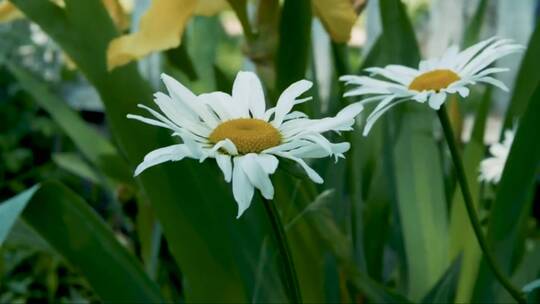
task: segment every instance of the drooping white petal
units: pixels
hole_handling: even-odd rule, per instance
[[[213,146],[210,150],[210,155],[214,155],[219,149],[222,149],[226,151],[229,155],[233,155],[233,156],[238,154],[238,151],[235,144],[230,140],[230,139],[226,138],[217,143],[213,145]]]
[[[208,126],[200,123],[192,123],[188,120],[184,120],[186,121],[182,121],[182,127],[197,135],[202,137],[206,137],[210,134],[211,130]],[[155,117],[160,120],[169,125],[171,129],[176,130],[178,125],[172,122],[167,118],[161,114],[154,110],[142,104],[138,104],[137,106],[146,110]]]
[[[315,171],[305,163],[305,161],[288,153],[284,152],[275,153],[282,157],[290,159],[298,163],[305,171],[310,179],[314,182],[319,184],[324,182],[321,176]]]
[[[274,195],[274,189],[270,179],[268,173],[262,168],[257,160],[257,155],[253,153],[249,153],[240,158],[239,163],[242,168],[250,181],[256,188],[260,190],[264,198],[268,199],[272,199]]]
[[[259,154],[257,158],[257,160],[260,165],[267,174],[271,174],[275,173],[279,163],[279,161],[274,155],[266,154]]]
[[[446,99],[446,93],[442,92],[438,93],[436,93],[431,95],[429,99],[429,106],[435,110],[439,110],[442,104],[443,104]]]
[[[263,118],[265,110],[265,103],[264,92],[260,80],[254,73],[241,71],[237,75],[233,85],[232,96],[243,118],[244,117],[249,117],[249,111],[256,118]]]
[[[145,170],[150,167],[169,161],[178,161],[186,157],[191,157],[189,150],[184,144],[178,144],[157,149],[152,151],[145,156],[143,162],[138,165],[133,176],[137,176]]]
[[[232,167],[231,156],[225,154],[219,153],[217,153],[215,157],[218,165],[222,172],[223,172],[225,181],[228,183],[231,181],[232,175]]]
[[[316,144],[306,145],[293,150],[287,152],[296,157],[303,158],[320,158],[327,157],[332,155],[336,155],[336,157],[341,157],[344,153],[350,149],[350,144],[347,142],[342,142],[344,143],[331,144],[331,150],[329,154],[327,150]]]
[[[359,103],[354,103],[349,105],[344,108],[334,117],[326,118],[316,121],[308,127],[308,131],[320,133],[333,130],[336,131],[343,131],[350,130],[350,128],[354,123],[354,119],[359,113],[363,111],[363,105]]]
[[[389,104],[385,107],[381,109],[377,112],[372,112],[366,121],[366,124],[363,131],[363,136],[368,136],[369,132],[377,120],[387,111],[391,108],[401,103],[407,101],[405,100],[399,100]]]
[[[506,92],[510,91],[509,90],[508,88],[503,82],[492,77],[486,76],[488,77],[483,77],[479,79],[478,78],[478,82],[482,82],[490,84],[497,87]]]
[[[250,205],[254,194],[254,186],[252,185],[240,164],[242,156],[238,156],[233,158],[234,165],[233,166],[232,181],[233,195],[238,205],[238,209],[237,218],[239,218],[243,213]]]
[[[301,80],[292,84],[287,88],[283,91],[278,100],[275,110],[275,116],[272,124],[277,127],[280,126],[286,114],[288,114],[296,103],[295,102],[297,98],[312,87],[313,83],[309,81],[305,80]]]

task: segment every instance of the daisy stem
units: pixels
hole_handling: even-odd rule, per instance
[[[262,198],[269,219],[271,223],[273,234],[281,260],[284,278],[289,299],[293,303],[302,303],[302,299],[299,285],[296,271],[292,255],[284,227],[277,209],[275,205],[272,201]]]
[[[487,262],[497,279],[518,303],[527,303],[523,293],[519,290],[506,278],[489,249],[487,242],[483,234],[482,228],[475,209],[465,173],[462,160],[456,143],[445,105],[443,104],[437,112],[452,158],[455,168],[457,177],[461,190],[469,217],[471,223],[477,240],[481,248]]]

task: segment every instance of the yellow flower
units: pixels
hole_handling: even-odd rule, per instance
[[[153,0],[151,6],[142,18],[138,32],[122,36],[111,41],[107,54],[107,61],[109,70],[146,56],[152,52],[164,50],[176,47],[180,45],[184,29],[193,15],[212,16],[227,7],[226,1],[222,0]],[[349,40],[351,30],[357,17],[351,0],[311,0],[315,14],[319,17],[334,41],[339,42],[345,42]]]
[[[223,0],[153,0],[150,7],[147,12],[143,15],[138,32],[122,36],[111,41],[107,54],[107,63],[110,70],[145,56],[154,51],[170,49],[179,46],[186,25],[193,15],[200,15],[209,16],[215,14],[221,10],[228,4]]]
[[[23,15],[13,4],[6,0],[2,1],[0,0],[0,23],[3,22],[7,22],[23,17]]]
[[[131,9],[133,0],[101,0],[106,9],[109,13],[114,22],[119,29],[123,30],[129,28],[129,19],[127,14]],[[23,13],[18,10],[12,3],[7,0],[0,0],[0,23],[13,21],[13,20],[24,17]],[[52,1],[61,7],[65,6],[64,0],[54,0]]]
[[[314,11],[321,21],[333,40],[336,42],[347,42],[350,38],[350,34],[353,26],[354,26],[357,17],[351,0],[312,0]]]

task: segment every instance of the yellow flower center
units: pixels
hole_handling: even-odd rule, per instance
[[[409,89],[418,91],[433,90],[438,91],[449,86],[453,82],[460,80],[460,78],[457,74],[450,70],[446,69],[440,69],[424,73],[418,76],[413,80],[409,86]]]
[[[213,130],[209,137],[210,142],[215,144],[222,140],[227,139],[231,140],[235,145],[239,153],[243,154],[252,153],[258,153],[266,149],[279,145],[281,142],[281,134],[276,128],[267,122],[259,119],[254,119],[240,118],[223,122]]]

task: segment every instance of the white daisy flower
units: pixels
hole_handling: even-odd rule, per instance
[[[275,107],[266,110],[265,98],[261,82],[255,74],[250,72],[239,72],[234,82],[231,95],[223,92],[218,92],[196,95],[168,75],[161,74],[169,95],[159,92],[155,94],[155,102],[163,114],[143,105],[138,105],[149,112],[153,118],[129,114],[128,117],[152,125],[169,129],[177,136],[181,138],[183,143],[157,149],[147,154],[142,163],[135,169],[135,176],[150,167],[169,161],[178,161],[187,157],[202,160],[213,157],[222,171],[227,182],[232,182],[233,195],[238,205],[238,218],[249,207],[254,193],[254,188],[258,188],[265,199],[273,199],[274,189],[269,176],[275,172],[278,166],[278,157],[289,159],[299,164],[313,182],[322,183],[323,179],[303,159],[334,156],[338,160],[350,147],[349,142],[332,143],[320,134],[329,131],[351,131],[355,118],[362,110],[362,105],[355,103],[345,108],[334,117],[319,119],[309,119],[305,113],[291,110],[296,105],[312,98],[298,98],[312,86],[311,81],[303,80],[291,84],[280,96]]]
[[[492,156],[485,159],[481,161],[480,165],[480,169],[479,180],[489,183],[498,184],[501,178],[510,150],[515,135],[513,130],[506,130],[504,134],[504,139],[502,143],[496,143],[490,146],[489,151]]]
[[[366,76],[346,75],[339,79],[349,84],[358,86],[345,93],[344,97],[355,96],[369,96],[360,103],[365,104],[378,103],[367,119],[363,134],[367,135],[377,119],[392,107],[405,101],[412,100],[422,103],[427,102],[431,108],[438,110],[445,101],[448,95],[457,93],[463,97],[467,97],[469,93],[468,86],[478,83],[487,83],[508,91],[507,87],[500,81],[492,77],[496,73],[508,71],[508,68],[488,67],[494,62],[504,56],[522,51],[524,47],[509,40],[494,37],[476,44],[459,53],[457,45],[450,47],[442,57],[421,61],[418,70],[400,65],[389,65],[384,68],[376,67],[365,69],[373,76],[381,76],[383,80]]]

